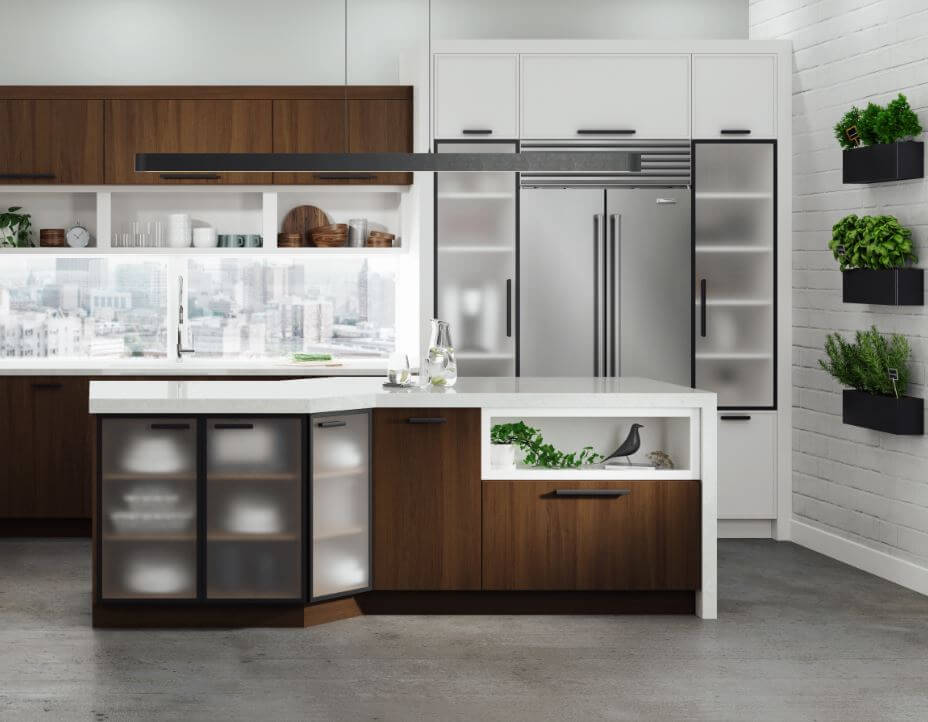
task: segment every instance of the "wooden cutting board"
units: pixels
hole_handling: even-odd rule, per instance
[[[295,207],[288,212],[284,218],[280,229],[282,233],[299,233],[304,244],[310,244],[307,234],[310,229],[330,223],[327,215],[320,208],[310,205],[301,205]]]

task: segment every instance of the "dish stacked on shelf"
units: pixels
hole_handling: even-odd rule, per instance
[[[369,232],[366,244],[367,247],[376,248],[388,248],[392,247],[395,239],[395,234],[388,233],[381,231],[373,230]]]
[[[329,224],[315,227],[311,229],[309,233],[313,245],[317,247],[329,248],[346,247],[348,240],[348,224]]]
[[[291,232],[283,232],[278,234],[277,244],[279,248],[300,248],[303,244],[303,239],[302,234]]]

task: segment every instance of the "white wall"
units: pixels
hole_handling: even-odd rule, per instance
[[[0,51],[0,84],[341,84],[345,82],[345,5],[343,0],[94,0],[2,0],[0,11],[4,31]],[[349,82],[357,84],[394,84],[399,82],[399,54],[406,49],[424,48],[428,35],[428,0],[349,0]]]
[[[898,437],[842,424],[840,388],[818,365],[827,333],[837,329],[846,335],[874,324],[882,331],[906,334],[913,348],[911,396],[928,396],[928,312],[925,307],[899,308],[842,304],[840,274],[827,246],[832,224],[847,214],[892,214],[913,231],[921,266],[928,264],[928,180],[862,186],[843,186],[841,180],[841,153],[831,128],[851,105],[864,106],[869,99],[882,104],[903,92],[928,128],[928,1],[917,0],[751,0],[750,9],[751,38],[788,38],[794,43],[793,92],[794,271],[793,282],[793,503],[794,539],[928,593],[928,442],[928,437]]]
[[[346,13],[344,0],[58,0],[3,0],[0,6],[3,40],[0,44],[0,84],[340,84],[345,82]],[[491,0],[431,0],[432,38],[566,37],[571,38],[716,37],[747,37],[747,0]],[[426,50],[429,40],[429,0],[348,0],[348,82],[356,84],[392,84],[403,82],[398,68],[401,53]]]
[[[432,0],[432,39],[555,38],[635,39],[644,38],[747,38],[747,0]]]

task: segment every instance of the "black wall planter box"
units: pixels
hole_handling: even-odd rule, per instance
[[[924,143],[919,141],[904,141],[888,144],[881,144],[852,149],[843,151],[843,184],[884,182],[920,178],[924,177]]]
[[[846,303],[864,303],[868,304],[918,306],[924,305],[924,268],[902,268],[900,269],[852,269],[842,272],[842,300]]]
[[[843,423],[899,435],[924,435],[924,401],[920,398],[905,396],[899,398],[877,395],[855,390],[843,390]]]

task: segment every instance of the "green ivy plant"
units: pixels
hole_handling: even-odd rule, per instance
[[[27,213],[17,213],[23,208],[15,206],[8,208],[7,212],[0,214],[0,245],[9,245],[17,247],[27,247],[32,245],[32,230],[31,215]]]
[[[539,430],[520,422],[505,424],[496,424],[491,427],[491,444],[513,444],[523,452],[525,464],[545,468],[577,468],[585,464],[592,464],[603,460],[603,456],[594,452],[592,446],[586,446],[581,451],[567,453],[559,451],[551,444],[546,444]]]
[[[848,110],[834,128],[836,138],[843,149],[851,149],[863,145],[888,144],[918,135],[923,131],[920,121],[903,94],[899,94],[897,98],[890,102],[885,108],[870,102],[863,111],[855,106]],[[848,130],[853,128],[852,136],[856,133],[856,137],[848,137]]]
[[[899,397],[905,393],[909,378],[908,364],[910,356],[910,347],[906,337],[893,333],[888,340],[874,327],[866,331],[857,331],[855,342],[848,342],[839,333],[828,334],[825,346],[827,361],[819,360],[822,368],[844,386],[873,394]],[[894,383],[890,376],[890,368],[898,371],[898,379]]]
[[[829,246],[842,271],[852,268],[877,269],[902,268],[908,263],[917,261],[913,243],[911,230],[902,226],[894,216],[859,216],[851,214],[838,221],[832,228],[832,235]]]

